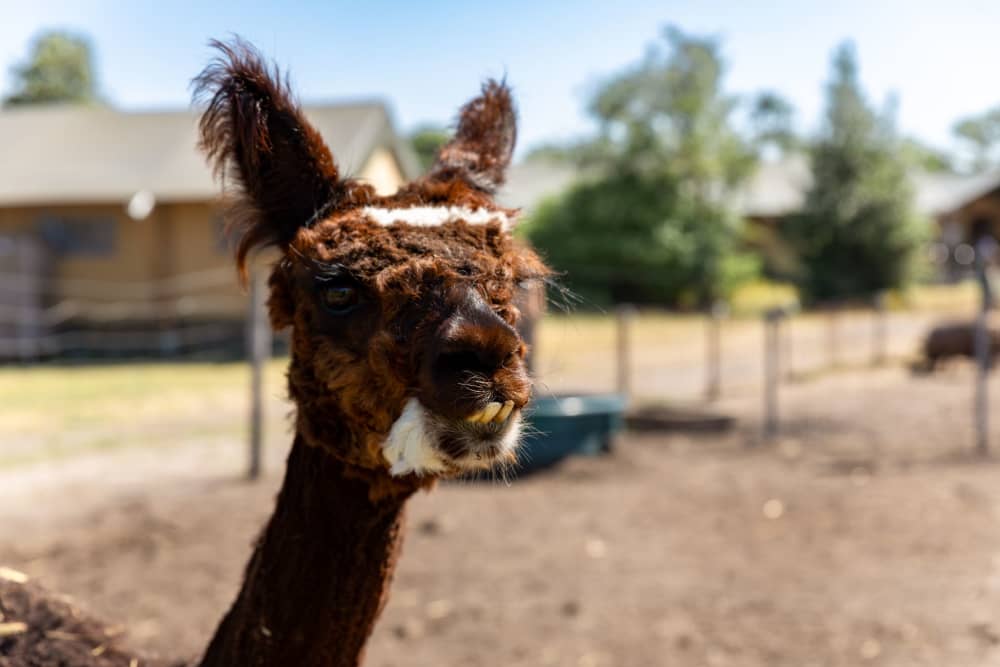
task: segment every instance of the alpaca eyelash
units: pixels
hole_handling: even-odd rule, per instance
[[[332,282],[340,281],[353,283],[357,282],[349,271],[343,266],[339,264],[330,264],[314,261],[312,266],[314,279],[319,283],[326,285]]]

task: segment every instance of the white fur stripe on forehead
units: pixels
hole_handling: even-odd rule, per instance
[[[504,230],[509,230],[513,227],[514,219],[504,212],[481,208],[474,209],[458,206],[443,206],[437,207],[421,206],[423,207],[392,208],[365,207],[360,211],[372,220],[381,225],[386,226],[396,223],[404,223],[416,226],[438,226],[451,222],[464,221],[469,224],[484,224],[495,221],[500,223]]]

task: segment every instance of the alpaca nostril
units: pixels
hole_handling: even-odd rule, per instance
[[[458,374],[469,373],[489,375],[495,370],[496,365],[489,355],[485,354],[481,351],[470,349],[447,351],[439,355],[436,364],[439,371],[451,374]]]
[[[439,372],[458,374],[474,373],[489,377],[501,369],[514,367],[519,359],[518,351],[520,346],[500,345],[492,345],[482,341],[470,341],[466,344],[448,344],[437,354],[434,364]]]

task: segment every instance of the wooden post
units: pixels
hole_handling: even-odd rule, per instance
[[[515,304],[521,314],[517,325],[517,329],[522,339],[528,347],[527,364],[529,372],[533,377],[537,377],[538,371],[538,351],[537,328],[541,319],[545,312],[547,303],[546,298],[545,283],[539,279],[531,282],[518,290],[515,296]]]
[[[135,219],[134,224],[152,224],[156,247],[152,262],[154,313],[159,334],[159,355],[165,357],[175,357],[181,348],[180,323],[177,310],[177,294],[170,284],[170,280],[176,276],[176,256],[173,212],[170,207],[158,207],[151,219],[145,218],[140,222]]]
[[[786,325],[783,329],[783,334],[780,339],[783,342],[782,349],[781,367],[783,370],[784,381],[792,383],[795,379],[793,362],[794,358],[794,342],[792,332],[792,322],[791,315],[798,311],[795,307],[789,306],[786,310],[782,310],[781,318],[786,320]]]
[[[706,321],[706,400],[711,401],[717,400],[721,394],[721,328],[722,320],[728,313],[728,308],[724,301],[716,300],[709,311]]]
[[[988,326],[988,316],[992,301],[992,297],[987,272],[987,264],[995,248],[995,242],[992,238],[983,236],[976,244],[975,260],[977,277],[981,290],[981,301],[976,323],[975,348],[978,370],[976,381],[975,404],[976,450],[979,455],[985,457],[989,455],[988,430],[989,426],[988,413],[988,375],[991,363],[991,336]]]
[[[250,480],[255,480],[260,476],[262,456],[263,424],[263,373],[265,363],[270,356],[272,337],[266,309],[267,283],[266,271],[261,266],[252,266],[251,273],[250,305],[247,320],[247,335],[248,355],[251,367],[251,402],[249,432],[249,459],[247,475]]]
[[[9,291],[6,295],[10,303],[16,306],[17,315],[11,323],[18,359],[22,362],[37,361],[43,354],[42,338],[47,332],[43,322],[43,305],[45,301],[44,286],[45,268],[43,264],[43,246],[37,241],[29,237],[15,237],[10,242],[9,251],[14,279],[8,287]]]
[[[764,318],[764,440],[773,440],[778,434],[779,429],[778,418],[778,387],[780,375],[780,322],[784,315],[783,309],[774,308],[767,311]]]
[[[886,303],[887,299],[887,294],[885,290],[880,290],[875,295],[874,300],[872,340],[872,365],[876,366],[880,366],[885,363],[887,355],[886,347],[887,339]]]
[[[616,308],[617,333],[616,338],[617,360],[617,390],[625,399],[626,403],[631,402],[632,392],[631,359],[631,330],[635,315],[635,308],[628,304],[622,304]]]

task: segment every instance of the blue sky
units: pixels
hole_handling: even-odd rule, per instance
[[[516,91],[521,111],[521,148],[578,135],[592,127],[583,107],[596,82],[642,56],[644,47],[668,21],[686,30],[721,35],[728,64],[727,87],[746,94],[764,88],[779,90],[796,105],[801,130],[815,128],[821,111],[830,50],[848,37],[857,44],[864,83],[876,102],[895,92],[900,99],[898,121],[904,131],[946,148],[951,144],[950,128],[956,117],[1000,104],[1000,37],[1000,1],[849,0],[828,3],[775,0],[768,2],[705,0],[682,2],[511,0],[502,3],[389,1],[300,3],[232,2],[73,2],[4,0],[0,30],[0,89],[9,87],[9,66],[24,57],[33,34],[52,26],[88,33],[95,43],[102,92],[118,107],[136,109],[181,107],[189,102],[188,83],[210,57],[207,39],[239,32],[289,69],[300,96],[307,101],[379,97],[389,100],[404,130],[426,121],[448,121],[486,76],[506,75]]]

